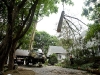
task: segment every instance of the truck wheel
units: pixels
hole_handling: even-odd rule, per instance
[[[24,65],[24,58],[21,63],[21,65]]]
[[[13,69],[16,70],[18,69],[18,64],[14,64],[14,65]]]
[[[29,63],[30,62],[26,61],[26,65],[29,65]]]
[[[40,62],[38,63],[39,67],[42,67],[42,63]]]

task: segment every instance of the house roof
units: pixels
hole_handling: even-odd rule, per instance
[[[50,54],[51,55],[54,53],[58,53],[63,54],[67,53],[65,49],[61,46],[49,46],[48,53],[47,54],[47,58]]]

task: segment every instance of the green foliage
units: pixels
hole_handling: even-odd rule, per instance
[[[83,11],[82,14],[82,15],[86,15],[84,16],[88,17],[89,11],[85,8],[83,8],[84,13]]]
[[[75,57],[74,62],[76,65],[81,65],[86,63],[84,59],[82,58],[76,58]]]
[[[100,16],[99,17],[100,13],[99,15],[100,9],[100,2],[99,4],[97,0],[87,0],[84,2],[85,6],[83,9],[82,15],[86,16],[89,20],[93,20],[95,22]]]
[[[6,28],[7,24],[7,14],[4,13],[7,13],[7,9],[3,2],[0,1],[0,43],[2,40],[2,38],[3,40],[6,34],[6,30],[7,26]]]
[[[56,54],[51,54],[53,55],[50,55],[48,63],[52,65],[55,65],[53,64],[58,63],[58,60]]]
[[[56,36],[52,36],[47,33],[44,31],[36,31],[34,42],[34,46],[35,48],[39,48],[43,49],[45,54],[47,53],[48,49],[48,48],[50,45],[54,46],[59,45],[59,41]]]
[[[3,1],[5,2],[1,1],[0,2],[0,16],[1,14],[0,18],[1,16],[0,20],[1,22],[2,20],[2,25],[0,21],[0,30],[1,32],[3,30],[5,33],[6,35],[7,20],[8,22],[7,18],[8,20],[7,16],[8,18],[8,8],[7,10],[8,6],[11,6],[9,5],[13,6],[10,4],[13,4],[14,5],[14,9],[12,10],[16,10],[12,12],[15,12],[15,15],[13,15],[15,18],[13,22],[14,22],[13,25],[14,23],[13,28],[13,37],[15,38],[16,37],[19,31],[24,24],[23,22],[27,17],[29,14],[30,9],[33,4],[34,4],[35,0],[26,0],[26,1],[23,7],[21,7],[21,9],[18,13],[17,8],[17,6],[23,1],[18,0],[16,1]],[[32,22],[37,21],[37,16],[39,18],[44,16],[47,15],[54,13],[57,13],[58,9],[57,5],[56,4],[60,2],[57,0],[39,0],[38,5],[37,3],[36,11],[33,13],[35,13],[34,18],[33,20],[35,20]],[[27,25],[29,21],[30,17],[29,19],[28,17],[26,25],[22,28],[22,32],[19,33],[19,34],[23,33],[25,29],[26,29],[28,25]]]
[[[34,30],[34,22],[30,27],[26,33],[18,42],[19,45],[21,42],[20,48],[25,49],[29,49],[30,38],[31,36],[32,30]]]
[[[34,42],[34,47],[39,48],[43,48],[43,46],[46,46],[46,41],[47,43],[50,37],[50,35],[44,31],[39,31],[41,32],[37,31],[36,32]]]
[[[63,64],[62,62],[62,67],[65,67],[66,68],[70,66],[70,60],[66,58],[66,60],[65,58]]]
[[[48,65],[48,61],[46,60],[44,64],[45,66]]]
[[[88,41],[92,38],[97,37],[97,34],[100,30],[100,24],[92,24],[94,25],[89,25],[88,31],[87,31],[86,35],[85,40]]]
[[[39,20],[37,19],[46,15],[47,16],[49,16],[49,14],[56,13],[58,10],[57,4],[60,2],[57,0],[8,0],[10,1],[6,0],[0,0],[0,33],[1,31],[0,35],[1,39],[0,37],[0,53],[1,51],[0,56],[1,54],[0,61],[0,65],[3,65],[1,66],[0,67],[0,71],[4,70],[3,69],[4,63],[10,52],[13,52],[9,55],[12,56],[13,56],[14,51],[16,47],[16,44],[25,42],[27,41],[23,39],[27,39],[28,42],[28,36],[31,36],[26,34],[26,33],[32,24],[32,22]],[[13,61],[9,62],[13,64],[8,65],[11,66],[8,68],[13,69],[13,65],[15,65],[11,62]],[[14,59],[12,58],[14,57],[10,58],[10,59]],[[25,48],[27,48],[26,46]],[[1,37],[2,36],[4,37]]]
[[[83,68],[81,69],[86,70],[88,68],[96,68],[96,69],[100,67],[100,57],[94,57],[96,58],[92,59],[92,62],[89,62],[81,65],[80,68]],[[91,59],[90,57],[89,61]],[[78,66],[79,66],[79,65],[78,64]]]
[[[75,4],[70,0],[64,0],[66,4],[73,5]]]
[[[57,5],[55,4],[59,3],[59,0],[42,0],[40,1],[39,2],[38,9],[36,10],[39,10],[39,16],[43,16],[42,17],[46,15],[47,16],[49,16],[49,14],[56,13],[57,13],[58,9]],[[47,9],[48,9],[48,10],[47,11]]]
[[[0,14],[1,16],[0,16],[1,18],[0,18],[1,21],[3,22],[0,22],[0,41],[3,40],[4,37],[5,37],[5,34],[6,34],[6,30],[8,30],[6,29],[7,28],[7,14],[8,14],[8,10],[7,10],[7,7],[6,4],[9,5],[13,3],[14,6],[14,9],[15,11],[14,12],[16,12],[16,15],[14,15],[15,16],[15,21],[13,21],[14,23],[13,23],[14,25],[13,25],[13,35],[12,38],[14,39],[15,38],[17,37],[18,33],[20,31],[20,29],[23,31],[19,33],[19,37],[20,35],[23,34],[24,30],[27,28],[28,25],[27,25],[29,21],[29,19],[27,19],[27,22],[26,25],[24,26],[23,22],[26,19],[29,13],[29,11],[31,7],[34,4],[34,0],[29,0],[25,2],[24,6],[23,7],[21,7],[21,10],[18,12],[15,10],[15,7],[17,7],[22,1],[18,0],[13,3],[13,1],[5,1],[5,3],[3,1],[0,1]],[[52,14],[52,13],[57,13],[58,9],[57,4],[62,1],[61,0],[39,0],[39,1],[36,8],[36,11],[34,13],[35,13],[34,17],[33,17],[33,22],[36,21],[42,17],[44,17],[44,16],[49,16],[49,14]],[[24,37],[22,39],[19,40],[20,42],[24,42],[25,41],[25,39],[27,40],[27,43],[29,39],[28,36],[30,36],[30,34],[29,35],[26,33],[26,35],[25,36],[23,35]],[[69,0],[66,2],[68,4],[71,3],[71,0]],[[27,31],[31,33],[30,29]],[[32,26],[30,25],[31,27],[30,28],[32,29]],[[21,29],[22,26],[24,26],[23,28]],[[24,44],[23,47],[24,47]],[[16,16],[17,15],[17,17]],[[3,21],[2,21],[3,20]],[[22,40],[22,41],[21,41]],[[27,45],[28,46],[28,45]]]
[[[74,64],[78,65],[78,66],[92,62],[90,60],[90,58],[86,57],[82,57],[80,58],[75,58],[74,60]]]
[[[88,64],[84,64],[80,67],[84,70],[86,70],[86,69],[91,67],[93,63],[86,63]]]
[[[66,49],[70,48],[71,45],[72,47],[73,41],[72,39],[65,39],[61,38],[60,41],[61,41],[61,45]]]
[[[90,66],[93,68],[99,68],[100,66],[100,56],[95,56],[93,61],[94,61],[92,65]]]
[[[56,66],[61,66],[62,68],[62,62],[59,62],[54,65]]]

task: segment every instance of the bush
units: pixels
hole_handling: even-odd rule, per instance
[[[84,60],[79,58],[75,58],[77,59],[74,59],[74,63],[77,65],[82,65],[84,62]]]
[[[62,67],[66,68],[70,66],[70,61],[68,59],[64,59],[64,62],[62,63]]]
[[[77,65],[81,65],[89,63],[92,63],[93,61],[93,59],[91,58],[85,57],[81,57],[83,58],[76,58],[74,59],[74,63]]]
[[[99,68],[100,66],[100,56],[96,56],[98,57],[94,57],[94,61],[92,66],[90,67],[95,68]]]
[[[52,65],[55,65],[53,64],[58,63],[58,60],[56,54],[51,54],[53,55],[50,55],[48,63]]]
[[[87,70],[86,69],[91,67],[93,64],[94,63],[86,63],[88,64],[84,64],[80,66],[83,70]]]
[[[46,60],[44,64],[44,65],[48,65],[48,60]]]

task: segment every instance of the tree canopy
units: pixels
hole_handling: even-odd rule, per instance
[[[34,40],[33,44],[34,42],[33,47],[34,48],[40,48],[44,50],[45,54],[47,53],[48,49],[48,48],[50,45],[55,46],[59,45],[59,41],[57,37],[56,36],[52,36],[47,33],[44,31],[36,31],[35,37]]]
[[[88,40],[95,37],[97,38],[98,34],[99,32],[100,34],[100,17],[99,19],[100,15],[100,12],[99,14],[100,10],[100,2],[99,4],[98,0],[86,0],[85,3],[84,3],[86,7],[83,8],[83,11],[82,15],[86,16],[88,19],[94,21],[94,23],[92,24],[88,24],[88,30],[86,36],[86,38],[84,39]]]
[[[86,16],[89,20],[92,20],[96,22],[100,19],[99,18],[100,12],[99,14],[100,8],[100,2],[99,4],[98,0],[87,0],[84,2],[85,6],[83,9],[82,15]]]

